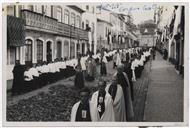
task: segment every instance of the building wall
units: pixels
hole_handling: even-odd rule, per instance
[[[105,21],[110,22],[111,17],[111,13],[112,12],[108,11],[102,9],[99,14],[98,12],[97,14],[97,18],[101,19]]]
[[[91,5],[85,4],[80,6],[82,7],[81,8],[86,11],[82,14],[82,21],[84,24],[84,26],[85,28],[87,23],[86,22],[88,19],[89,25],[89,26],[91,29],[88,34],[89,34],[89,38],[90,50],[92,49],[92,42],[94,38],[94,51],[92,52],[96,53],[97,41],[96,39],[97,35],[96,36],[97,32],[97,26],[96,28],[97,24],[96,10],[96,6],[95,5]],[[92,34],[92,30],[94,24],[94,34]]]
[[[86,47],[87,45],[85,40],[70,39],[69,37],[59,36],[55,36],[53,33],[49,32],[42,32],[42,30],[35,30],[28,28],[27,27],[26,32],[25,40],[29,39],[32,40],[32,63],[37,63],[37,39],[41,40],[43,43],[43,61],[47,61],[47,42],[49,41],[51,42],[52,56],[52,60],[56,59],[57,57],[58,52],[57,49],[57,42],[61,42],[61,58],[68,57],[67,53],[69,52],[70,54],[71,50],[70,48],[65,46],[64,44],[67,42],[69,42],[69,47],[70,45],[70,41],[74,43],[73,48],[74,53],[73,54],[76,58],[77,54],[77,43],[79,43],[79,49],[82,53],[82,43],[84,47],[85,46],[83,51],[86,51],[87,48]],[[22,47],[13,48],[7,47],[7,70],[6,74],[7,80],[9,80],[13,79],[13,75],[12,72],[15,62],[13,61],[17,60],[20,60],[20,63],[24,65],[25,65],[25,58],[26,50],[26,46],[22,46]],[[59,21],[64,23],[64,16],[65,10],[68,10],[69,12],[69,24],[71,24],[71,13],[74,13],[76,17],[77,16],[80,16],[80,27],[81,29],[82,13],[78,12],[75,10],[65,5],[61,6],[58,7],[61,8],[62,12],[61,17],[61,21]],[[45,7],[45,14],[49,16],[52,16],[52,18],[57,18],[57,7],[59,6],[55,6],[51,7],[50,5],[44,5]],[[14,16],[18,17],[20,16],[18,8],[19,4],[18,6],[15,6],[11,5],[8,14],[14,15]],[[34,5],[33,7],[33,11],[35,12],[42,13],[42,5]],[[28,5],[21,5],[22,9],[31,9],[30,7],[32,6]],[[53,8],[53,12],[52,14],[52,10]]]
[[[110,44],[108,44],[107,35],[108,37],[108,32],[111,32],[112,30],[111,25],[107,23],[100,21],[102,22],[97,22],[97,37],[98,47],[101,45],[106,48],[109,49],[110,49],[112,41],[111,43],[111,39],[110,41]],[[101,37],[101,41],[100,43],[100,39]]]
[[[157,44],[154,42],[156,42],[156,38],[154,36],[150,35],[142,35],[140,41],[139,46],[153,46]]]

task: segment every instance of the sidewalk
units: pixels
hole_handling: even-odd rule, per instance
[[[175,69],[173,65],[163,59],[161,55],[157,52],[156,55],[156,59],[152,61],[149,81],[147,96],[145,105],[144,116],[144,121],[153,122],[178,122],[183,121],[183,94],[184,94],[183,90],[184,86],[183,82],[183,78],[175,72]]]

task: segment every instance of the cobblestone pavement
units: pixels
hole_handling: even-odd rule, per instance
[[[64,79],[52,84],[46,86],[40,89],[18,96],[16,96],[12,97],[8,95],[7,98],[7,120],[13,121],[17,121],[21,120],[26,121],[67,121],[70,119],[70,112],[73,105],[78,99],[78,89],[74,87],[74,77],[69,77],[71,78]],[[150,65],[151,67],[150,60],[145,66],[144,70],[143,70],[141,78],[134,82],[134,97],[135,99],[133,103],[134,107],[135,117],[133,121],[143,121],[144,110],[149,79]],[[111,82],[112,76],[116,71],[117,70],[112,68],[112,62],[107,63],[107,68],[108,74],[104,78],[109,84],[110,80]],[[97,82],[99,77],[97,74],[96,80],[93,82],[85,82],[85,85],[89,87],[92,91],[95,91],[97,86]],[[97,66],[97,70],[99,73],[99,66]]]

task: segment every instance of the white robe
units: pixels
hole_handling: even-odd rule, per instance
[[[66,63],[65,62],[61,62],[61,65],[62,69],[66,69]]]
[[[106,56],[103,56],[103,60],[101,60],[105,63],[108,63]]]
[[[127,105],[126,103],[127,107],[127,110],[126,108],[128,118],[133,118],[134,117],[134,113],[132,101],[131,96],[131,91],[130,87],[131,86],[127,86],[125,92],[126,90],[127,98]],[[129,85],[130,85],[130,83],[127,75],[124,71],[123,74],[128,84]],[[117,75],[117,71],[114,75],[115,77]]]
[[[125,105],[125,101],[122,88],[120,85],[117,85],[117,90],[113,105],[114,113],[115,117],[115,121],[119,121],[122,122],[126,121],[126,112]],[[108,85],[107,85],[105,90],[107,91],[105,92],[108,92],[111,84],[110,84]]]
[[[38,77],[39,77],[39,74],[37,69],[33,67],[29,69],[29,71],[33,76]]]
[[[122,65],[120,55],[118,52],[117,55],[116,64],[117,66]]]
[[[33,80],[33,77],[31,72],[29,71],[25,71],[24,74],[25,79],[24,77],[25,82],[26,81],[30,81]]]
[[[105,110],[101,118],[100,118],[97,106],[97,100],[99,92],[100,91],[96,91],[92,96],[90,103],[90,106],[91,110],[90,108],[91,113],[92,121],[96,122],[100,121],[101,122],[110,122],[115,121],[114,111],[113,106],[113,101],[111,96],[106,91],[105,100],[104,98],[105,106]]]
[[[132,73],[132,81],[136,81],[135,70],[136,64],[134,60],[131,65]]]
[[[80,61],[81,67],[84,72],[86,69],[86,63],[85,65],[86,61],[84,57],[82,57]]]

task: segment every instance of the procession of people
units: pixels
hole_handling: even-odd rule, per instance
[[[146,62],[150,59],[150,55],[152,54],[154,60],[155,56],[154,51],[150,48],[135,47],[137,48],[121,49],[113,50],[108,52],[104,48],[98,53],[94,56],[92,52],[88,52],[87,56],[82,56],[79,52],[76,59],[69,60],[57,59],[53,62],[44,62],[37,65],[35,64],[30,68],[23,69],[23,68],[18,61],[13,71],[14,76],[13,89],[12,91],[14,95],[17,92],[24,93],[36,89],[40,88],[48,84],[50,84],[62,79],[75,75],[74,80],[74,86],[79,89],[80,99],[73,107],[71,111],[71,121],[128,121],[132,121],[134,117],[134,111],[133,107],[134,95],[133,82],[140,78]],[[113,59],[113,69],[117,68],[111,79],[111,84],[103,78],[107,75],[107,63]],[[97,90],[94,92],[90,92],[90,89],[84,84],[87,82],[94,82],[96,79],[98,82],[96,86]],[[99,64],[99,73],[97,68]],[[19,73],[20,75],[16,74]]]
[[[111,83],[107,83],[107,81],[103,79],[106,74],[106,64],[108,63],[107,58],[110,54],[102,51],[98,58],[100,63],[100,76],[98,77],[97,90],[94,92],[90,92],[89,88],[85,86],[81,88],[80,95],[81,100],[76,103],[73,107],[71,113],[71,121],[91,121],[98,122],[96,121],[104,122],[108,121],[109,122],[115,121],[120,122],[131,121],[135,118],[133,105],[134,97],[133,82],[140,78],[145,65],[147,61],[149,61],[151,54],[155,57],[152,51],[152,48],[142,48],[139,47],[135,48],[118,50],[114,50],[111,55],[113,62],[113,68],[117,68],[116,72],[114,73],[112,78]],[[86,102],[84,106],[84,94],[86,94]],[[76,77],[77,79],[77,74]]]

